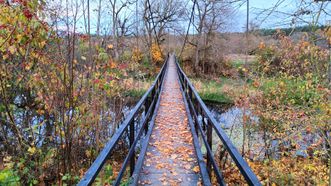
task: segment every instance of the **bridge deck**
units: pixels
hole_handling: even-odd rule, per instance
[[[199,167],[197,162],[194,148],[192,140],[193,140],[188,123],[187,115],[178,80],[174,56],[170,56],[168,69],[165,75],[165,80],[163,90],[161,94],[160,106],[157,113],[155,124],[147,150],[144,162],[140,176],[139,185],[144,185],[148,184],[155,185],[197,185],[200,181]]]

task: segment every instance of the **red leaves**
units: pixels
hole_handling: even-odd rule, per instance
[[[118,68],[122,70],[128,68],[128,65],[126,64],[121,64],[117,67],[120,67]]]
[[[100,80],[99,79],[96,79],[93,81],[95,84],[99,84],[100,82]]]
[[[24,8],[23,11],[24,16],[30,20],[34,15],[28,8]]]
[[[27,6],[27,0],[12,0],[13,3],[17,3],[23,5],[23,6]]]

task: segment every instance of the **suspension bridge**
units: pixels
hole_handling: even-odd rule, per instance
[[[181,68],[174,54],[167,56],[163,66],[152,85],[121,124],[114,135],[109,141],[80,181],[78,185],[92,185],[95,180],[98,176],[103,167],[116,152],[117,146],[128,138],[129,149],[119,172],[116,178],[112,183],[114,185],[121,185],[125,176],[129,177],[125,183],[131,185],[215,185],[211,180],[212,175],[217,178],[216,185],[226,185],[222,172],[216,162],[212,148],[213,130],[222,142],[225,149],[231,157],[233,161],[240,173],[245,179],[248,185],[261,185],[257,177],[231,141],[215,120],[190,81]],[[202,147],[207,150],[202,152]]]

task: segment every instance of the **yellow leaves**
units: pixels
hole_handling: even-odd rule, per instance
[[[16,47],[12,45],[8,47],[9,52],[13,55],[13,53],[14,55],[16,51]]]
[[[26,64],[25,66],[25,70],[29,71],[30,70],[32,65],[30,64]]]
[[[39,43],[39,47],[42,48],[46,45],[46,41],[44,41],[46,40],[42,41]]]
[[[36,112],[40,115],[44,114],[46,112],[44,110],[40,109],[39,108]]]
[[[91,157],[92,154],[90,150],[86,150],[85,153],[88,158]]]
[[[134,48],[132,55],[132,60],[137,63],[141,61],[143,57],[143,55],[141,51],[140,52],[139,48],[135,47],[137,48]]]
[[[156,165],[156,168],[159,169],[165,168],[165,164],[161,163],[160,163]]]
[[[151,52],[152,58],[155,63],[162,62],[163,60],[162,56],[162,52],[160,48],[161,47],[156,44],[154,42],[151,47]]]
[[[330,45],[331,43],[331,27],[330,25],[326,31],[326,34],[325,34],[329,42]]]
[[[4,56],[3,54],[3,60],[5,60],[9,58],[9,55],[5,54]]]
[[[35,154],[36,150],[36,148],[34,147],[29,147],[27,151],[32,155]]]
[[[17,38],[17,42],[20,42],[22,40],[23,36],[20,34],[19,34],[15,37]]]
[[[279,82],[279,84],[280,88],[284,88],[285,87],[285,83],[283,81]]]
[[[196,173],[198,173],[200,171],[199,166],[195,166],[192,170]]]

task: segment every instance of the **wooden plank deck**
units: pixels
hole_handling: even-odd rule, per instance
[[[153,131],[150,139],[142,169],[139,178],[138,185],[200,185],[201,181],[198,164],[196,158],[192,135],[189,128],[187,115],[183,99],[181,92],[176,69],[175,58],[174,56],[169,56],[169,65],[165,76],[165,80],[163,90],[161,94],[160,106],[158,110]]]

